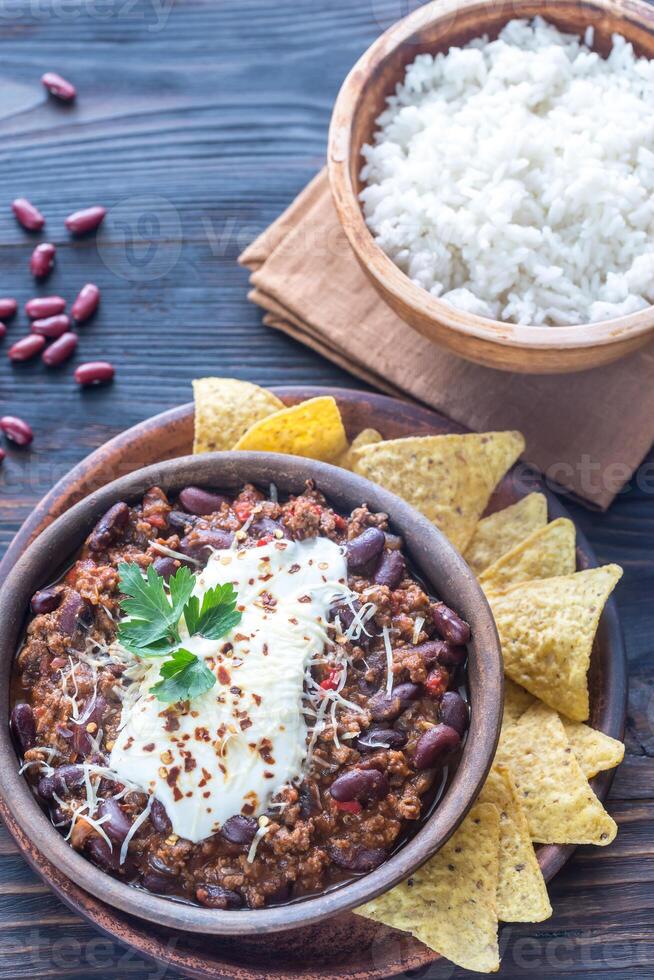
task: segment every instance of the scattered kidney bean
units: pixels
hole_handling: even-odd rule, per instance
[[[394,729],[372,728],[360,735],[356,743],[357,749],[361,752],[373,752],[381,748],[400,749],[407,743],[407,735],[403,732]]]
[[[196,898],[199,903],[209,908],[226,910],[239,908],[242,904],[242,897],[236,892],[217,885],[207,884],[198,886],[196,890]]]
[[[370,527],[365,530],[356,538],[347,542],[346,549],[346,554],[348,565],[353,568],[361,567],[379,555],[383,549],[385,544],[385,534],[379,529],[374,527]]]
[[[66,635],[72,636],[80,625],[88,622],[91,611],[86,601],[76,592],[71,589],[63,603],[59,617],[59,627],[61,632]]]
[[[30,270],[33,276],[37,278],[43,278],[47,276],[53,268],[56,251],[55,245],[48,243],[41,243],[35,247],[30,260]]]
[[[51,587],[37,591],[32,597],[31,602],[31,610],[34,615],[39,615],[49,613],[57,609],[61,603],[63,597],[63,593],[55,588]]]
[[[82,386],[87,386],[109,382],[114,378],[115,370],[109,362],[97,361],[95,362],[88,362],[78,366],[75,371],[74,375],[76,382]]]
[[[227,498],[223,495],[211,493],[195,486],[191,486],[183,489],[179,495],[179,500],[185,510],[192,514],[200,516],[204,516],[220,510],[223,504],[229,502]]]
[[[242,815],[236,815],[227,819],[220,830],[221,836],[230,843],[240,845],[250,845],[256,834],[258,829],[258,824],[256,819]]]
[[[55,72],[45,72],[41,78],[41,82],[49,93],[64,102],[69,102],[74,100],[77,93],[74,85]]]
[[[330,787],[330,794],[337,802],[349,802],[355,800],[359,802],[365,802],[369,800],[381,800],[387,796],[390,788],[387,776],[383,773],[374,769],[353,769],[336,778]]]
[[[36,736],[36,728],[35,721],[32,709],[30,705],[26,703],[19,703],[14,706],[11,715],[10,724],[12,732],[19,743],[23,751],[30,749],[34,744]]]
[[[170,577],[175,575],[178,569],[178,565],[174,559],[170,557],[163,557],[157,558],[153,563],[153,567],[157,574],[161,576],[166,581],[168,581]]]
[[[164,806],[158,799],[154,799],[150,811],[150,821],[156,832],[163,834],[168,835],[172,832],[172,824],[168,816]]]
[[[213,549],[221,550],[229,548],[234,538],[233,532],[219,529],[210,529],[206,530],[193,530],[181,540],[178,550],[183,554],[193,559],[201,561],[207,559]]]
[[[443,638],[453,644],[458,645],[464,645],[470,640],[471,632],[469,625],[463,620],[451,609],[441,602],[432,605],[432,614],[434,625]]]
[[[97,228],[102,222],[106,214],[106,208],[99,206],[94,206],[71,213],[65,220],[65,226],[72,234],[85,234]]]
[[[450,755],[458,749],[461,743],[461,737],[455,729],[445,724],[438,724],[424,733],[417,742],[413,760],[416,769],[421,770],[434,768]]]
[[[78,338],[76,334],[72,332],[67,332],[63,334],[43,352],[42,357],[43,362],[50,367],[60,366],[72,356],[77,346]]]
[[[34,357],[42,351],[46,343],[46,339],[39,335],[33,334],[29,334],[14,343],[9,349],[7,353],[8,358],[15,362],[24,362]]]
[[[18,417],[8,415],[0,417],[0,428],[8,439],[20,446],[28,446],[33,440],[33,432],[28,423]]]
[[[346,870],[361,873],[372,871],[384,862],[387,856],[386,851],[382,848],[369,848],[359,845],[344,847],[339,847],[331,844],[328,849],[332,861],[338,866]]]
[[[86,321],[97,309],[100,299],[100,290],[95,284],[89,283],[83,286],[73,304],[71,310],[71,314],[74,320],[79,323]]]
[[[129,507],[125,502],[119,501],[110,508],[97,523],[89,539],[88,545],[91,551],[102,551],[118,540],[129,519]]]
[[[37,231],[41,229],[45,223],[45,219],[41,213],[30,201],[25,198],[18,198],[13,201],[11,206],[14,214],[19,223],[26,229],[32,231]]]
[[[37,320],[42,318],[55,316],[63,312],[66,306],[66,300],[59,296],[54,295],[45,297],[35,297],[29,300],[25,305],[25,311],[29,318],[33,320]]]
[[[45,318],[33,320],[31,326],[31,332],[50,339],[55,339],[60,337],[68,331],[70,326],[70,319],[65,313]]]
[[[106,817],[102,824],[103,829],[107,835],[113,842],[121,845],[131,828],[131,821],[122,809],[120,805],[115,799],[110,798],[105,800],[100,804],[99,809],[100,817]]]
[[[469,714],[467,704],[458,692],[449,691],[444,694],[440,704],[440,721],[444,724],[457,731],[462,738],[469,725]]]
[[[374,574],[374,582],[379,585],[386,586],[392,590],[397,588],[400,584],[405,575],[406,565],[404,558],[399,551],[387,551],[382,554],[380,561]]]
[[[12,318],[17,311],[18,304],[15,298],[4,297],[0,299],[0,319],[4,321]]]
[[[372,719],[376,721],[394,721],[420,694],[420,687],[416,684],[406,682],[395,686],[389,698],[384,691],[380,691],[370,699],[368,706]]]

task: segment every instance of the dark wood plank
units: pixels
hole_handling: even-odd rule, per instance
[[[39,365],[16,368],[0,359],[0,410],[25,416],[37,431],[33,452],[11,451],[0,471],[0,545],[3,549],[34,503],[76,462],[113,434],[154,413],[189,399],[191,378],[206,373],[224,373],[268,384],[357,384],[351,377],[285,338],[262,327],[258,311],[246,302],[247,274],[235,264],[237,253],[291,201],[322,163],[330,109],[340,82],[358,55],[382,29],[417,5],[417,0],[189,0],[110,0],[104,4],[15,1],[0,12],[2,71],[0,168],[4,203],[0,211],[0,292],[26,300],[33,292],[26,265],[34,241],[15,225],[6,204],[24,193],[42,206],[48,218],[47,237],[59,246],[57,271],[40,291],[72,296],[84,281],[96,281],[103,290],[102,310],[83,331],[77,360],[106,356],[115,361],[119,375],[113,387],[83,394],[76,390],[68,369],[49,373]],[[611,807],[622,828],[617,842],[608,850],[583,849],[551,886],[556,917],[541,926],[505,927],[503,977],[640,979],[654,976],[654,952],[649,938],[654,902],[651,826],[654,819],[654,704],[650,607],[654,586],[654,455],[633,485],[604,516],[573,505],[573,512],[602,560],[621,562],[627,573],[617,592],[632,672],[627,760],[616,778]],[[4,832],[0,837],[0,978],[155,978],[163,971],[100,937],[63,907],[31,873]],[[114,208],[98,241],[70,242],[61,225],[66,213],[91,202]],[[80,103],[72,110],[44,101],[37,78],[47,69],[69,74],[80,88]],[[429,977],[465,976],[444,963],[429,971]],[[9,337],[18,338],[26,327],[24,317],[11,323]],[[148,258],[142,235],[154,237],[157,247]],[[127,222],[127,240],[123,240],[117,221]]]

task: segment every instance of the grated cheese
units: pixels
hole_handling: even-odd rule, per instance
[[[383,637],[386,656],[387,673],[386,680],[386,693],[387,697],[390,697],[393,689],[393,652],[388,628],[384,625],[383,630]]]

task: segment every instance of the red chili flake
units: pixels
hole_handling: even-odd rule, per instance
[[[332,669],[329,673],[326,679],[325,679],[320,683],[320,687],[324,690],[337,690],[341,671],[338,669]]]
[[[260,538],[257,542],[257,547],[263,547],[270,543],[273,539],[272,535],[267,535]]]
[[[351,801],[337,801],[332,798],[332,802],[336,809],[349,813],[358,814],[363,810],[361,803],[355,800]]]
[[[424,685],[429,695],[433,698],[440,699],[447,689],[449,681],[449,676],[447,672],[441,668],[437,667],[430,672],[425,681]]]
[[[345,530],[347,527],[347,522],[345,518],[338,514],[334,514],[334,523],[336,527],[340,530]]]
[[[230,683],[231,679],[230,675],[226,668],[222,664],[218,669],[217,675],[219,680],[221,684],[226,685]]]
[[[165,516],[156,514],[147,516],[147,521],[151,526],[155,528],[162,529],[167,526],[167,520]]]
[[[234,504],[233,509],[241,524],[243,524],[247,522],[251,516],[252,512],[252,505],[248,502],[238,502]]]

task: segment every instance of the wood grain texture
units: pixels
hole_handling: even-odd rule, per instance
[[[418,5],[412,0],[178,0],[173,6],[148,0],[69,4],[13,0],[0,11],[3,140],[0,146],[2,201],[24,194],[43,207],[48,219],[47,236],[59,246],[57,271],[39,292],[71,295],[86,281],[96,281],[104,291],[101,311],[84,329],[76,360],[110,356],[119,368],[114,387],[82,394],[73,387],[69,369],[48,373],[39,365],[14,368],[0,358],[0,410],[25,416],[37,431],[33,452],[11,451],[0,471],[0,547],[4,547],[33,505],[71,466],[112,435],[154,413],[189,400],[191,378],[207,372],[224,373],[267,384],[360,384],[311,353],[261,326],[258,311],[246,302],[247,273],[236,266],[236,256],[291,200],[323,163],[331,106],[345,73],[383,28]],[[651,455],[630,487],[602,517],[573,506],[574,514],[603,561],[619,561],[627,571],[617,593],[632,671],[627,760],[616,778],[610,808],[622,828],[616,843],[606,850],[582,848],[551,888],[555,917],[542,925],[505,928],[503,978],[650,980],[653,976],[654,861],[651,842],[654,813],[654,678],[651,604],[654,582],[654,459]],[[25,866],[6,836],[0,834],[0,978],[153,978],[163,976],[158,967],[105,941],[60,904]],[[154,209],[167,234],[149,260],[141,243],[128,251],[109,215],[100,254],[93,241],[72,243],[63,232],[63,216],[86,203],[114,204],[154,194],[173,204],[180,226],[161,203]],[[26,267],[34,241],[16,226],[6,205],[0,209],[0,294],[27,300],[33,291]],[[81,96],[72,111],[46,102],[37,79],[45,70],[58,70],[75,81]],[[136,218],[153,213],[151,206],[130,208],[134,235],[153,235],[151,223],[139,231]],[[429,972],[430,979],[466,976],[443,965]],[[9,338],[20,336],[26,323],[23,316],[10,323]]]

